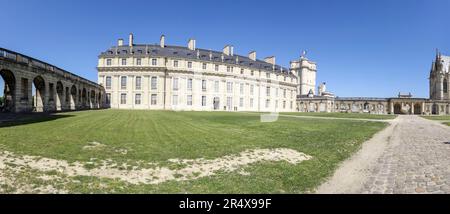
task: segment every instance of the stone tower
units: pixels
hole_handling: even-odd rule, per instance
[[[306,58],[306,53],[305,50],[299,60],[295,60],[290,62],[290,67],[291,71],[295,73],[298,77],[297,87],[297,91],[298,95],[307,95],[311,90],[315,95],[316,93],[316,73],[317,69],[316,67],[316,63],[311,61]]]
[[[435,62],[433,61],[429,79],[430,83],[430,99],[435,100],[450,100],[450,93],[449,89],[450,83],[450,56],[442,56],[437,50]]]

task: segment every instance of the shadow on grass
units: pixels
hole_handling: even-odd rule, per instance
[[[76,115],[72,115],[64,114],[65,115],[50,113],[21,113],[17,114],[13,113],[0,113],[0,128],[16,126],[24,125],[28,124],[37,123],[55,120],[63,118],[72,117]]]

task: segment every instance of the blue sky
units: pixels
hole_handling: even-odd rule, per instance
[[[185,45],[190,37],[196,38],[197,47],[206,49],[221,50],[225,44],[232,44],[236,54],[246,55],[250,50],[256,50],[258,58],[275,55],[278,64],[288,66],[290,61],[298,58],[302,50],[308,50],[308,58],[318,63],[318,82],[327,82],[327,89],[339,96],[362,96],[385,97],[396,96],[399,91],[410,92],[417,97],[428,97],[428,75],[437,47],[445,54],[450,55],[450,24],[448,15],[450,6],[450,0],[354,0],[261,1],[128,1],[92,1],[0,0],[2,6],[0,36],[0,47],[23,53],[48,62],[97,82],[96,66],[98,53],[116,44],[118,38],[127,39],[128,33],[133,32],[135,36],[135,43],[157,43],[161,34],[166,34],[166,44]]]

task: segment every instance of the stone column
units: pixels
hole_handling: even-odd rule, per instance
[[[411,105],[411,114],[414,114],[414,102],[412,102]]]
[[[390,113],[393,114],[394,114],[394,104],[391,100],[390,102]]]

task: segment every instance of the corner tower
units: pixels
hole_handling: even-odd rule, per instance
[[[441,53],[437,51],[435,61],[433,61],[429,79],[430,83],[430,99],[435,100],[450,100],[450,63],[450,57],[441,55]]]
[[[298,77],[297,81],[297,94],[300,95],[308,95],[308,93],[312,92],[312,94],[315,94],[316,82],[316,74],[317,70],[316,63],[307,59],[306,57],[306,53],[304,50],[299,60],[295,60],[290,62],[290,67],[291,71],[295,73]]]

